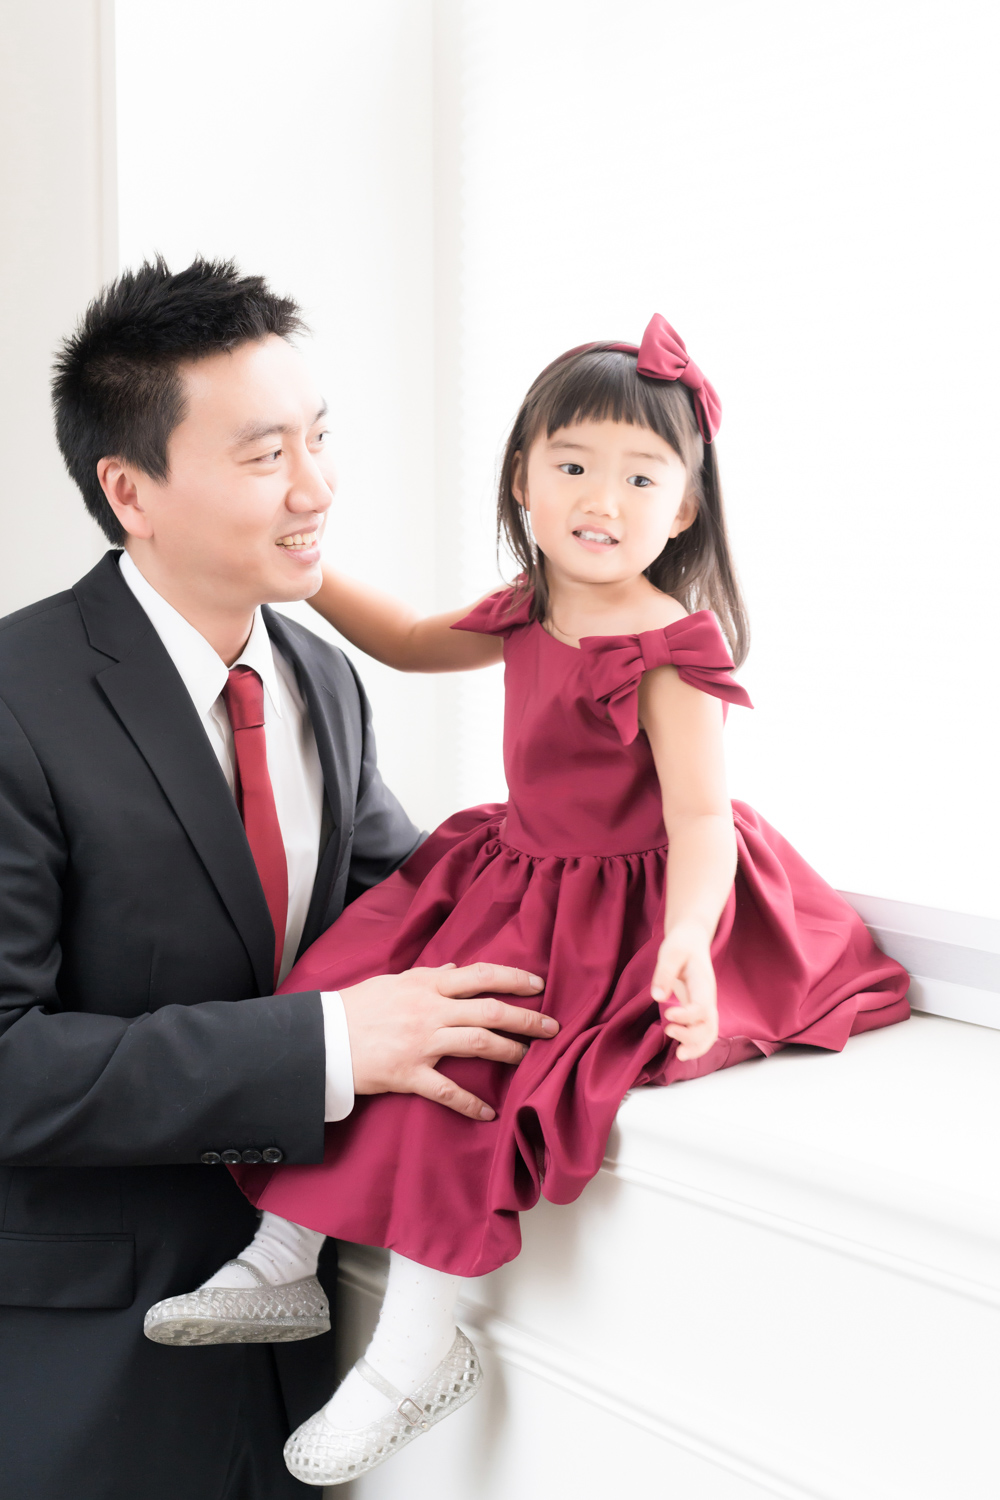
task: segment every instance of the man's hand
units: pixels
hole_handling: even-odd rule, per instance
[[[495,1034],[498,1029],[534,1039],[553,1037],[560,1028],[553,1018],[482,995],[485,990],[535,997],[543,987],[542,980],[524,971],[484,962],[465,967],[417,968],[398,975],[379,976],[340,991],[348,1024],[356,1094],[392,1092],[419,1094],[476,1120],[493,1120],[495,1111],[436,1070],[441,1056],[476,1057],[516,1064],[526,1053],[526,1045]]]

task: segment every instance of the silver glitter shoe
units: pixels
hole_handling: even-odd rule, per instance
[[[294,1431],[284,1447],[285,1466],[296,1479],[313,1486],[344,1484],[371,1470],[473,1398],[482,1382],[482,1369],[475,1348],[460,1329],[449,1352],[429,1376],[411,1395],[405,1397],[363,1359],[356,1361],[355,1370],[394,1404],[394,1409],[381,1418],[358,1430],[344,1431],[329,1424],[322,1409]]]
[[[184,1346],[285,1342],[312,1338],[330,1330],[328,1299],[315,1275],[279,1286],[270,1285],[253,1264],[237,1258],[227,1263],[251,1271],[259,1286],[250,1289],[204,1288],[160,1301],[146,1312],[143,1329],[146,1338],[158,1343]]]

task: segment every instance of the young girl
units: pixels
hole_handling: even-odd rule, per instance
[[[464,610],[419,621],[398,604],[330,572],[312,604],[362,650],[404,671],[450,671],[506,661],[505,763],[510,800],[450,817],[395,875],[354,902],[292,969],[283,990],[338,989],[378,973],[485,959],[544,976],[541,1007],[561,1023],[557,1038],[531,1044],[517,1069],[486,1061],[444,1059],[439,1069],[492,1106],[492,1123],[473,1122],[415,1095],[360,1097],[349,1119],[329,1127],[323,1165],[235,1168],[242,1190],[266,1213],[253,1244],[198,1291],[150,1310],[148,1332],[165,1341],[190,1343],[308,1336],[328,1326],[313,1277],[324,1234],[392,1249],[387,1295],[373,1344],[327,1405],[288,1439],[287,1466],[306,1484],[340,1484],[373,1467],[472,1396],[482,1377],[473,1347],[453,1323],[460,1278],[486,1274],[520,1250],[519,1214],[539,1199],[571,1203],[600,1167],[616,1112],[630,1087],[693,1078],[796,1041],[839,1051],[851,1034],[905,1019],[906,972],[876,949],[859,918],[751,808],[726,799],[721,732],[727,705],[751,703],[730,673],[746,652],[747,628],[727,542],[713,439],[719,426],[719,401],[668,323],[654,316],[640,346],[594,343],[563,354],[532,384],[509,437],[499,488],[499,530],[523,569],[517,583]]]

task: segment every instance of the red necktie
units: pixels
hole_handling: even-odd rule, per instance
[[[227,684],[222,693],[233,731],[235,750],[235,796],[272,921],[275,937],[274,980],[277,985],[285,937],[288,897],[287,863],[267,763],[264,721],[264,697],[262,680],[251,667],[237,666],[230,670]]]

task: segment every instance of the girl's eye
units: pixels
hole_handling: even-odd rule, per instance
[[[628,478],[627,482],[637,487],[648,487],[652,482],[648,477],[641,475],[633,475]]]
[[[579,475],[584,472],[583,468],[579,464],[571,463],[560,464],[559,467],[562,472],[573,475]]]

